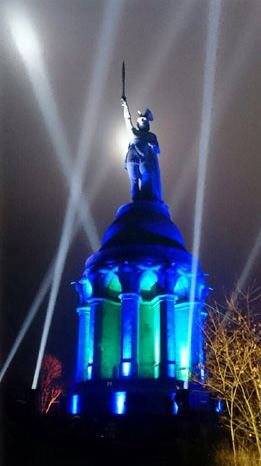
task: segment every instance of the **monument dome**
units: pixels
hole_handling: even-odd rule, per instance
[[[171,220],[168,208],[165,204],[161,203],[145,201],[130,203],[121,206],[117,212],[115,221],[109,226],[104,235],[102,242],[102,249],[114,246],[120,246],[132,244],[137,244],[169,246],[178,249],[184,250],[184,242],[181,234],[177,227]]]

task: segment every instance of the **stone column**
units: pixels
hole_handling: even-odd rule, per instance
[[[165,268],[158,273],[160,274],[159,281],[160,285],[165,293],[159,296],[160,308],[160,346],[161,350],[160,367],[160,378],[169,377],[176,377],[176,365],[175,342],[175,318],[174,309],[176,298],[175,299],[174,289],[177,278],[177,272],[175,266]]]
[[[77,361],[76,382],[81,382],[87,379],[87,374],[88,354],[89,338],[89,334],[90,312],[90,307],[88,305],[77,307],[77,311],[79,315],[79,323],[78,342]]]
[[[175,321],[174,317],[175,295],[171,293],[160,296],[160,325],[161,331],[160,342],[161,354],[160,373],[160,377],[175,377],[175,361],[176,357],[175,352]]]
[[[88,379],[100,379],[101,375],[102,339],[102,332],[103,310],[103,306],[104,298],[92,298],[89,302],[91,310],[90,315],[90,321],[89,344],[88,367]]]
[[[134,267],[126,264],[121,266],[119,272],[119,277],[122,287],[122,292],[119,296],[121,300],[121,361],[120,374],[126,377],[130,376],[135,377],[138,375],[138,350],[139,328],[139,306],[140,296],[139,292],[140,284],[140,271]]]
[[[199,374],[201,382],[204,383],[205,381],[204,359],[204,334],[203,336],[204,323],[207,316],[207,313],[204,308],[204,301],[200,303],[199,314],[199,363],[199,367],[200,373]]]
[[[136,293],[125,292],[120,295],[121,303],[121,375],[126,377],[130,376],[134,376],[134,377],[138,375],[138,338],[139,316],[139,304],[140,296]]]
[[[205,285],[205,279],[203,274],[198,273],[196,277],[195,292],[194,302],[191,303],[190,309],[190,313],[192,317],[191,322],[191,326],[190,333],[191,337],[190,346],[190,374],[195,376],[199,376],[203,382],[204,376],[203,366],[204,358],[203,352],[204,340],[202,332],[204,322],[204,318],[206,314],[204,310],[204,302],[209,290]]]

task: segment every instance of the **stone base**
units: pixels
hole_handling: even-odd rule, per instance
[[[154,380],[148,379],[136,379],[126,380],[115,380],[87,381],[72,388],[71,394],[68,399],[68,412],[74,414],[103,415],[110,414],[127,415],[144,414],[177,414],[179,409],[180,412],[187,412],[195,410],[210,410],[210,394],[207,392],[198,384],[189,382],[189,389],[184,389],[184,382],[171,379],[162,380],[158,379]]]

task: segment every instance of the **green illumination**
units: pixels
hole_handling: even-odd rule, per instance
[[[140,337],[139,342],[139,376],[142,377],[154,378],[154,310],[152,306],[148,303],[141,303],[140,306],[139,332]]]
[[[90,308],[89,326],[88,335],[88,361],[87,372],[86,376],[88,380],[92,379],[93,374],[94,346],[95,318],[95,306],[93,303]]]
[[[119,376],[120,359],[121,331],[120,304],[112,302],[113,301],[105,300],[103,307],[102,334],[101,343],[101,378],[118,378]]]
[[[177,380],[181,380],[187,382],[189,378],[190,369],[191,363],[191,359],[190,346],[188,343],[189,314],[189,309],[190,303],[175,304],[175,324],[176,354]]]
[[[121,338],[122,347],[121,348],[122,370],[122,374],[125,378],[135,374],[137,371],[137,349],[138,327],[139,298],[137,294],[133,293],[123,293],[121,296],[121,329],[122,333]]]
[[[118,277],[114,272],[113,274],[112,272],[107,274],[106,279],[104,284],[107,289],[107,293],[106,293],[108,298],[115,301],[118,300],[119,295],[122,291],[122,288]]]
[[[174,291],[178,298],[178,300],[188,296],[190,287],[190,282],[187,276],[185,275],[181,275],[179,279],[177,280]]]
[[[157,276],[154,272],[150,271],[148,271],[144,273],[144,274],[141,281],[141,290],[148,291],[150,291],[152,287],[156,284],[157,280]]]
[[[154,349],[155,353],[154,356],[155,360],[154,373],[154,378],[158,378],[159,377],[160,367],[160,308],[159,304],[158,304],[154,306],[154,336],[155,340]]]
[[[90,311],[88,311],[86,315],[85,326],[85,332],[86,338],[85,342],[84,355],[84,380],[86,380],[87,376],[88,359],[89,351],[89,336],[90,318]]]
[[[146,378],[155,378],[155,348],[154,325],[155,319],[154,317],[155,311],[153,307],[150,303],[140,303],[139,329],[139,336],[140,334],[139,343],[139,376]],[[159,357],[159,351],[158,354]]]
[[[175,329],[175,314],[174,312],[175,300],[174,296],[169,295],[166,299],[166,305],[165,303],[166,311],[166,317],[167,339],[167,373],[168,377],[175,378],[176,376],[176,352]]]
[[[87,376],[88,357],[89,347],[89,334],[90,312],[90,307],[82,307],[78,308],[79,318],[79,325],[78,346],[77,369],[77,376],[76,374],[77,381],[82,381],[86,380]]]
[[[118,278],[114,275],[112,279],[109,284],[109,289],[112,291],[120,293],[122,290],[120,282]]]

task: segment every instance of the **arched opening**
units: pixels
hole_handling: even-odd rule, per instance
[[[106,277],[104,282],[106,294],[106,297],[109,299],[114,300],[119,302],[119,295],[122,291],[121,283],[120,282],[119,278],[116,274],[112,273],[108,273]]]
[[[141,279],[141,283],[140,287],[142,300],[145,301],[151,301],[152,298],[156,296],[157,290],[157,276],[155,272],[149,270],[145,272],[144,272]]]
[[[184,274],[182,274],[177,281],[174,290],[174,292],[177,298],[177,302],[187,302],[189,299],[190,285],[190,281],[189,277]]]

